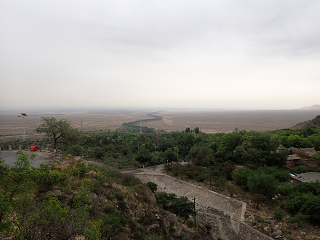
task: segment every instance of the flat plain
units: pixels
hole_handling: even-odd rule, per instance
[[[310,120],[320,114],[320,110],[256,110],[246,111],[242,110],[236,111],[171,111],[161,112],[157,115],[163,117],[163,120],[154,122],[146,123],[144,125],[168,131],[185,130],[188,126],[192,129],[199,127],[202,132],[211,133],[219,133],[223,132],[226,133],[231,132],[237,128],[247,130],[272,131],[278,129],[282,129],[289,128],[300,122]]]
[[[157,121],[143,122],[141,126],[146,126],[167,131],[181,131],[189,127],[193,129],[198,126],[202,132],[211,133],[231,132],[236,128],[248,130],[271,131],[278,129],[283,129],[291,127],[300,122],[312,119],[320,114],[320,110],[258,110],[246,111],[242,110],[234,111],[161,111],[154,115],[162,116],[162,120]],[[25,127],[27,135],[34,135],[34,129],[41,124],[41,117],[54,117],[58,119],[68,119],[73,127],[82,128],[83,131],[92,130],[116,130],[125,122],[136,121],[140,119],[147,119],[151,117],[146,115],[151,112],[135,111],[119,111],[109,112],[58,112],[52,113],[46,112],[30,112],[25,119]],[[4,115],[0,115],[0,139],[22,136],[23,131],[23,119],[16,116],[20,113],[16,115],[10,114]]]

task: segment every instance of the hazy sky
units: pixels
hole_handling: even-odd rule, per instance
[[[268,109],[287,109],[320,104],[320,0],[315,0],[199,0],[195,1],[181,0],[139,0],[113,1],[53,0],[49,1],[13,0],[0,0],[0,110],[16,109],[78,107],[86,108],[133,107],[155,107]]]

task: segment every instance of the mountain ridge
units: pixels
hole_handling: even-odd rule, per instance
[[[310,127],[315,128],[319,128],[320,126],[320,115],[317,115],[315,118],[307,121],[301,122],[295,125],[290,128],[292,130],[299,130],[303,128]]]

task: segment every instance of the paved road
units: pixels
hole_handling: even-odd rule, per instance
[[[49,163],[49,160],[53,157],[51,153],[39,152],[35,152],[37,156],[32,160],[30,160],[30,162],[31,166],[38,167],[40,166],[40,163]],[[18,150],[15,150],[11,151],[2,151],[2,155],[1,153],[0,155],[5,162],[11,167],[15,165],[14,164],[17,160],[17,158],[15,154],[17,151]],[[26,153],[31,153],[28,151],[26,151]]]

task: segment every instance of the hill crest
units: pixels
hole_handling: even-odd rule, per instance
[[[314,118],[314,119],[302,122],[299,123],[290,128],[292,130],[299,130],[306,127],[319,128],[320,126],[320,115],[319,115]]]

